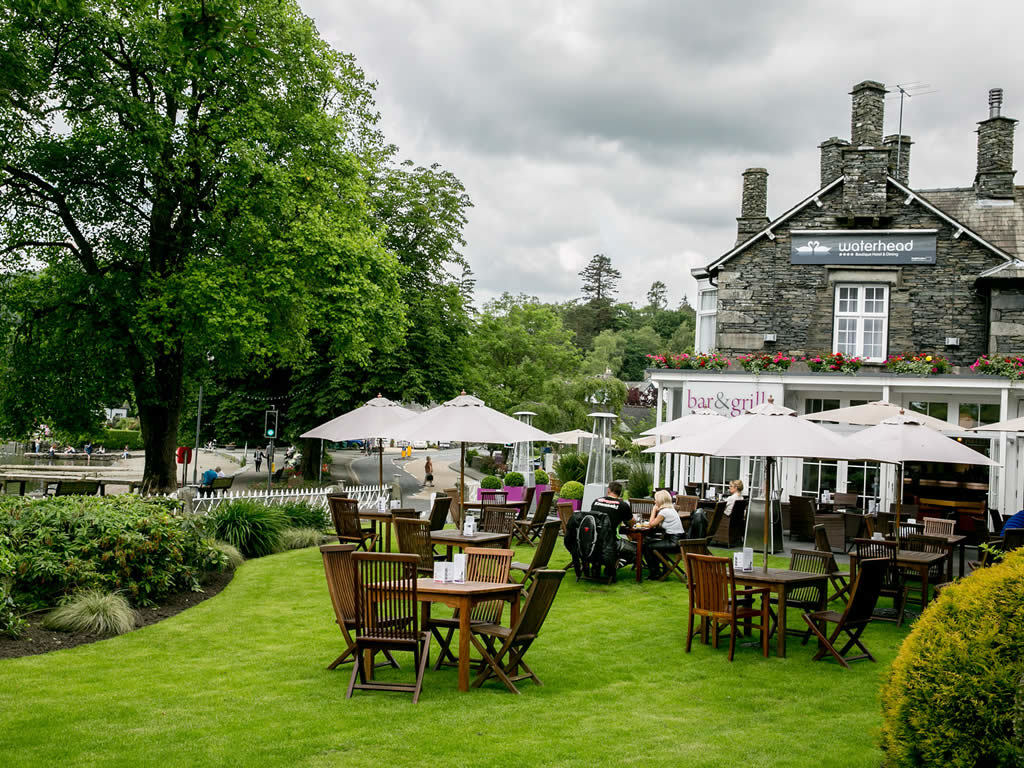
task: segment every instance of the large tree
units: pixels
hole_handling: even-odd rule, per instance
[[[595,254],[585,268],[578,273],[583,280],[582,291],[583,297],[590,301],[614,300],[617,290],[617,283],[621,276],[620,271],[612,267],[611,259],[603,254]]]
[[[300,365],[309,356],[311,330],[334,360],[365,359],[373,341],[397,336],[403,321],[396,260],[384,247],[369,212],[368,180],[388,150],[376,132],[371,90],[351,57],[331,50],[293,0],[78,0],[10,0],[0,12],[0,267],[15,273],[3,300],[16,325],[6,334],[0,376],[0,410],[9,426],[26,428],[37,418],[66,419],[130,389],[138,409],[146,452],[145,486],[152,491],[174,487],[173,456],[185,382],[212,357],[226,375],[273,362]]]

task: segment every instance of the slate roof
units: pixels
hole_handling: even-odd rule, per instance
[[[962,223],[1002,250],[1015,256],[1024,258],[1024,187],[1017,186],[1014,201],[978,199],[973,187],[960,188],[926,189],[914,190],[921,196],[954,219]]]

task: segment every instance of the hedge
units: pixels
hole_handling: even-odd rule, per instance
[[[584,493],[584,487],[582,483],[575,481],[570,481],[562,484],[559,494],[559,498],[563,499],[578,500],[582,500]]]
[[[512,487],[522,487],[525,483],[525,478],[521,473],[513,471],[505,474],[503,481],[505,486]]]
[[[144,446],[142,441],[141,432],[134,430],[123,430],[107,429],[103,439],[103,444],[106,448],[108,452],[122,450],[126,444],[130,451],[134,451],[143,450]]]
[[[976,766],[1024,766],[1024,724],[1018,714],[1024,703],[1024,549],[1009,553],[1001,564],[979,570],[948,587],[926,609],[903,644],[882,690],[883,725],[880,739],[886,766],[938,765],[968,768]]]
[[[485,475],[480,482],[480,487],[483,489],[489,489],[494,490],[504,488],[501,479],[494,475]]]

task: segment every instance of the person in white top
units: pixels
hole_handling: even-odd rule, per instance
[[[730,494],[727,498],[723,514],[730,517],[735,502],[744,498],[742,494],[744,487],[742,480],[737,479],[729,482],[729,486]]]
[[[678,552],[680,540],[686,536],[678,513],[674,506],[670,493],[664,490],[660,490],[654,494],[655,504],[648,522],[651,527],[660,526],[664,532],[664,536],[657,538],[645,537],[645,556],[650,578],[655,579],[659,578],[663,572],[663,565],[655,554],[656,551]]]

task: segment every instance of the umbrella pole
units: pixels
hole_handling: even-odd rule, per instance
[[[378,437],[379,470],[379,488],[382,492],[383,486],[383,439]]]
[[[702,455],[702,464],[701,487],[701,496],[706,496],[706,492],[705,488],[706,482],[706,455]]]
[[[899,538],[899,525],[901,517],[901,513],[903,489],[904,462],[899,462],[898,467],[896,497],[896,515],[895,519],[897,542]]]
[[[465,485],[464,481],[465,475],[465,459],[466,445],[464,441],[460,443],[460,472],[459,495],[459,515],[464,521],[463,511],[463,507],[465,499]]]
[[[773,459],[769,457],[765,457],[765,509],[763,539],[764,550],[763,571],[767,574],[768,564],[769,529],[770,523],[771,481],[771,467]]]

